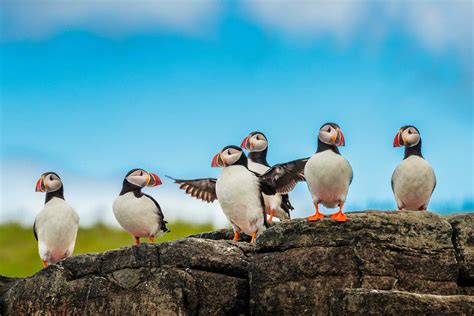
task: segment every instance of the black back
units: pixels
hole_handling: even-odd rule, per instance
[[[170,232],[170,231],[166,226],[166,225],[168,222],[164,220],[164,216],[160,206],[156,200],[151,196],[143,193],[143,195],[147,197],[152,200],[157,208],[157,212],[158,216],[160,219],[161,225],[160,229],[164,232]]]
[[[33,231],[35,239],[38,240],[38,238],[36,230],[36,222],[35,220],[33,227]]]

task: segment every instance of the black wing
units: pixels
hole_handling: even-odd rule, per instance
[[[180,189],[184,189],[186,193],[191,195],[191,196],[206,202],[211,203],[217,199],[216,190],[216,178],[208,178],[188,180],[183,180],[175,179],[171,177],[167,176],[169,178],[173,180],[180,185]]]
[[[294,208],[291,203],[289,199],[289,198],[288,194],[283,194],[282,197],[282,201],[280,206],[288,215],[291,219],[290,211],[293,210],[294,210]]]
[[[260,179],[262,190],[265,194],[273,194],[271,193],[264,192],[271,186],[274,190],[279,193],[285,194],[291,191],[296,186],[297,182],[301,181],[305,181],[304,173],[304,169],[307,162],[310,158],[305,158],[303,159],[295,160],[290,162],[276,165],[269,169],[267,172],[260,176]]]
[[[33,226],[33,231],[35,239],[38,240],[38,238],[36,230],[36,219]]]
[[[170,232],[170,230],[166,227],[166,223],[168,223],[164,220],[164,216],[163,214],[160,206],[156,200],[151,196],[147,194],[143,193],[143,195],[147,197],[153,201],[157,208],[157,213],[161,221],[161,225],[160,229],[164,232]]]
[[[267,216],[265,204],[264,199],[262,192],[260,192],[260,202],[262,207],[263,213],[264,226],[267,228],[269,227],[268,224],[267,220]]]

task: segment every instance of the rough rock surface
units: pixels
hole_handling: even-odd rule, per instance
[[[459,284],[466,286],[474,286],[474,218],[473,214],[452,215],[449,219],[454,231],[452,240],[456,253],[456,257],[460,267],[460,272]]]
[[[228,229],[191,236],[177,241],[154,245],[144,244],[101,253],[75,256],[47,268],[28,278],[0,278],[0,314],[61,314],[65,313],[88,314],[130,314],[197,315],[273,314],[284,315],[360,315],[437,314],[474,315],[474,213],[445,218],[428,212],[390,212],[368,211],[348,214],[349,222],[341,223],[326,219],[311,223],[301,219],[275,224],[257,239],[257,245],[230,241],[232,234]]]

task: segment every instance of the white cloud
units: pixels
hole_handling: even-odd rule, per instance
[[[244,12],[250,16],[255,22],[262,25],[267,28],[274,29],[292,36],[312,38],[326,35],[331,35],[341,39],[347,38],[354,31],[354,27],[360,24],[365,12],[366,5],[362,2],[358,1],[346,1],[342,2],[328,1],[277,1],[255,0],[245,0],[243,3]]]
[[[344,44],[354,38],[367,38],[378,41],[385,39],[393,30],[403,30],[410,34],[427,48],[437,53],[455,48],[463,57],[472,58],[473,3],[469,0],[439,1],[424,1],[390,0],[385,1],[315,0],[242,0],[239,4],[243,14],[255,23],[270,31],[297,39],[312,40],[324,37],[333,38]],[[219,0],[85,0],[78,1],[50,0],[37,1],[30,0],[6,0],[1,3],[2,37],[9,39],[44,39],[69,29],[85,30],[105,36],[118,37],[160,31],[199,36],[215,31],[219,20],[227,11],[236,7]]]
[[[407,23],[408,30],[412,32],[416,36],[430,49],[440,51],[450,47],[460,50],[465,54],[468,49],[472,54],[473,36],[473,13],[472,2],[468,0],[462,1],[452,1],[454,2],[442,1],[433,2],[423,1],[413,2],[409,7],[405,2],[405,9],[400,15],[400,20]]]
[[[19,222],[25,225],[32,225],[37,214],[42,208],[44,204],[44,193],[38,193],[34,190],[36,181],[43,172],[48,171],[40,166],[28,161],[3,161],[1,166],[0,193],[0,222],[12,221]],[[60,176],[64,182],[65,198],[78,213],[81,219],[81,226],[88,226],[100,221],[112,226],[119,227],[113,215],[112,206],[113,202],[121,188],[123,179],[120,175],[111,177],[94,178],[66,172],[60,172]],[[181,220],[199,223],[211,223],[217,227],[227,227],[228,223],[217,202],[209,204],[196,200],[188,196],[169,180],[164,178],[165,185],[156,188],[143,190],[148,194],[154,196],[161,206],[166,220],[171,221]]]
[[[220,5],[219,0],[202,0],[198,1],[188,0],[89,0],[74,1],[54,0],[37,1],[28,0],[9,0],[2,2],[3,36],[9,39],[40,39],[54,35],[66,29],[73,29],[86,30],[102,35],[119,37],[131,34],[152,32],[158,30],[173,31],[193,35],[200,35],[210,29],[219,15]]]
[[[355,35],[359,35],[364,38],[376,38],[380,41],[380,36],[387,36],[392,29],[401,29],[411,34],[427,48],[437,53],[454,48],[462,55],[468,57],[472,55],[472,41],[473,17],[472,2],[468,0],[442,1],[347,1],[317,0],[313,1],[305,0],[298,1],[282,0],[271,1],[265,0],[243,0],[243,11],[251,20],[267,29],[279,32],[290,37],[304,37],[307,41],[327,36],[343,41],[349,40]]]

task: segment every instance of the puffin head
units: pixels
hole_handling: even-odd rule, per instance
[[[261,132],[256,131],[251,133],[242,141],[241,147],[251,152],[260,152],[265,150],[268,146],[268,141],[265,135]]]
[[[154,187],[162,184],[161,180],[156,174],[148,172],[142,169],[138,168],[137,169],[133,169],[129,171],[125,177],[125,181],[141,188],[146,187],[144,186],[150,187]]]
[[[328,145],[339,146],[345,146],[345,139],[343,134],[338,124],[332,123],[326,123],[322,125],[323,126],[319,129],[319,133],[318,137],[320,141]]]
[[[243,151],[240,147],[232,145],[224,147],[219,153],[217,153],[213,158],[211,166],[214,167],[224,167],[231,166],[235,164],[237,164],[242,161],[243,157],[245,158],[245,155],[243,155]]]
[[[58,174],[54,172],[47,172],[42,174],[40,178],[37,182],[35,191],[38,192],[47,192],[45,193],[54,192],[60,190],[63,186],[63,184]]]
[[[394,147],[399,147],[403,146],[407,147],[411,147],[415,146],[420,142],[421,138],[420,134],[417,128],[411,125],[405,125],[407,126],[402,126],[397,133],[394,139],[393,144]]]

